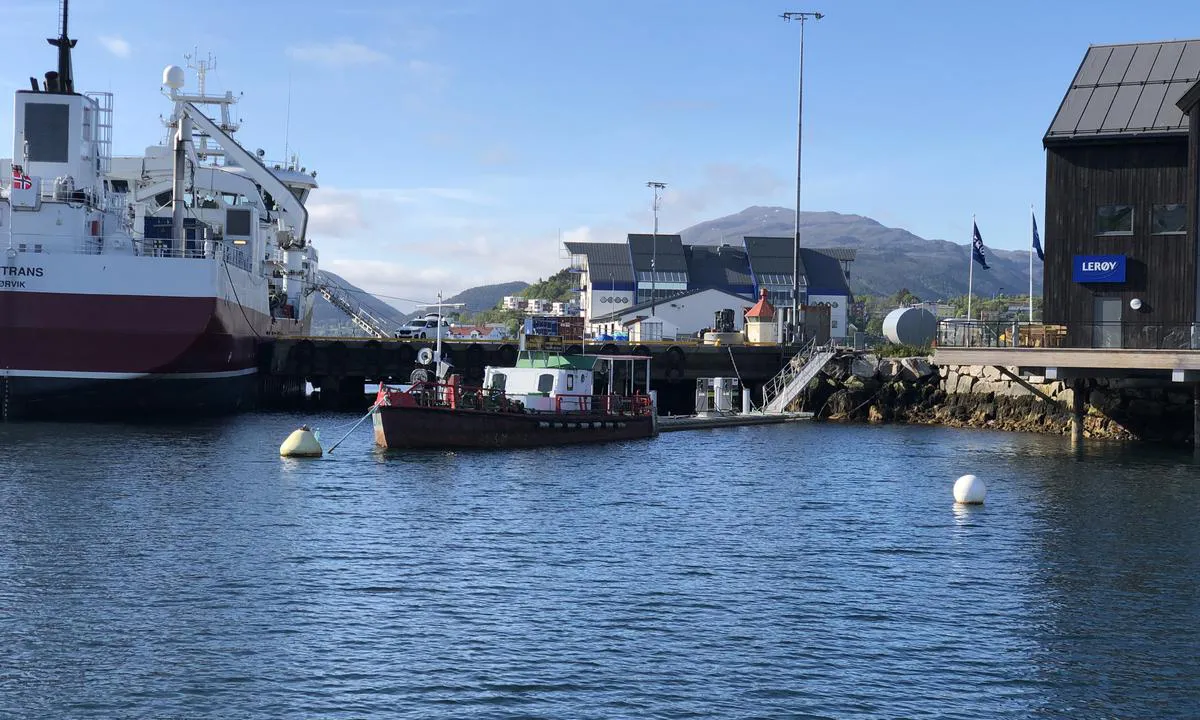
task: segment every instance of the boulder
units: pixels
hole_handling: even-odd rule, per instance
[[[872,355],[856,356],[852,361],[850,370],[852,375],[859,378],[874,378],[877,372],[878,364],[878,360]]]

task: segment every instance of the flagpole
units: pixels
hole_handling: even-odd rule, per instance
[[[971,245],[967,249],[967,323],[970,327],[971,319],[971,297],[974,287],[974,228],[976,228],[976,221],[973,214],[971,217]],[[970,333],[966,337],[971,338]]]
[[[1032,223],[1036,222],[1035,218],[1033,205],[1031,203],[1031,245],[1029,249],[1029,320],[1031,327],[1034,321],[1033,294],[1033,241],[1033,237],[1032,233],[1033,229]]]

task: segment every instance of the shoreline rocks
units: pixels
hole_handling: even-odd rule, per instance
[[[815,419],[834,422],[899,423],[968,427],[1053,434],[1069,434],[1074,390],[1065,383],[1035,376],[1018,379],[1017,367],[1002,369],[990,366],[934,366],[928,357],[880,358],[865,353],[847,353],[834,358],[806,389],[794,407],[813,412]],[[1191,390],[1161,379],[1089,379],[1084,388],[1084,438],[1135,439],[1184,446],[1192,444],[1193,406]]]

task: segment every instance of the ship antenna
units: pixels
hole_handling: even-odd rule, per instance
[[[285,142],[284,155],[285,165],[287,164],[289,145],[288,145],[290,130],[290,113],[292,82],[290,67],[289,66],[288,77],[288,89],[285,120]]]
[[[60,12],[61,16],[61,37],[48,39],[49,44],[58,48],[58,86],[63,93],[70,94],[74,93],[71,49],[75,47],[77,40],[68,38],[68,12],[69,0],[61,0]]]

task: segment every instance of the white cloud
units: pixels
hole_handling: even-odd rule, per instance
[[[132,49],[129,43],[121,37],[115,36],[100,36],[99,40],[106,50],[117,57],[126,58],[130,56]]]
[[[668,206],[690,217],[695,218],[717,206],[723,208],[731,203],[752,202],[765,202],[784,186],[784,181],[774,170],[760,166],[747,166],[734,163],[718,163],[705,166],[701,181],[692,187],[669,188],[664,196],[662,210],[666,210]]]
[[[340,39],[326,43],[314,43],[288,47],[285,53],[294,60],[332,67],[344,67],[384,63],[391,59],[384,53],[348,39]]]
[[[530,238],[512,229],[514,222],[495,216],[501,208],[487,196],[470,188],[381,188],[354,190],[321,188],[309,200],[310,238],[321,254],[321,266],[405,310],[412,310],[414,302],[431,302],[440,290],[446,298],[469,287],[518,280],[530,282],[558,271],[568,263],[558,250],[557,238]]]

